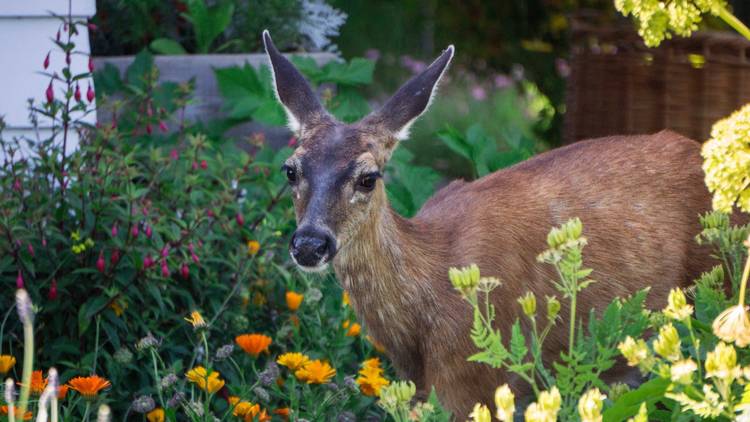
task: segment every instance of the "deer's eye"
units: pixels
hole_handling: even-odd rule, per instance
[[[373,190],[375,186],[377,180],[381,175],[378,173],[371,173],[367,174],[361,175],[358,181],[357,186],[357,190],[365,192],[369,192]]]
[[[297,180],[297,174],[296,169],[290,166],[286,165],[284,165],[281,170],[285,172],[285,173],[289,183],[292,184],[296,182]]]

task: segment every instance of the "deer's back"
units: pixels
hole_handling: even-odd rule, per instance
[[[584,265],[593,269],[592,278],[598,281],[579,295],[579,312],[586,314],[592,308],[601,309],[615,297],[627,295],[650,286],[648,306],[664,307],[669,289],[687,283],[712,265],[708,251],[700,249],[693,239],[700,230],[698,216],[710,208],[710,197],[704,185],[699,143],[667,131],[652,135],[611,137],[581,142],[543,154],[470,183],[454,183],[435,195],[423,208],[414,221],[433,226],[442,239],[449,239],[453,260],[437,270],[447,274],[447,267],[478,263],[483,275],[498,276],[503,283],[493,294],[499,326],[507,338],[511,322],[521,315],[516,298],[532,290],[542,302],[544,295],[559,295],[550,282],[558,277],[551,266],[536,262],[536,256],[546,248],[546,235],[550,229],[574,217],[581,217],[588,243],[584,250]],[[468,363],[455,371],[430,371],[431,363],[426,362],[426,384],[459,384],[444,398],[456,409],[464,409],[479,398],[489,395],[500,382],[514,382],[499,371],[494,372],[476,363]],[[551,332],[547,342],[547,357],[556,357],[567,342],[565,329],[561,326]],[[447,295],[452,295],[447,275],[433,280]],[[439,339],[451,333],[437,333],[425,348],[440,350]],[[437,312],[456,313],[456,300],[441,301],[445,308]],[[452,333],[463,340],[468,336],[470,320],[466,315],[464,333]],[[563,301],[562,319],[568,321],[567,303]],[[474,347],[466,344],[466,355],[473,353]]]

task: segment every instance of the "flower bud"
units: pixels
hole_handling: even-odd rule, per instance
[[[602,415],[601,413],[604,399],[606,399],[606,395],[601,393],[598,388],[593,388],[584,393],[579,400],[578,405],[578,411],[582,422],[597,422],[602,420]]]
[[[82,101],[81,100],[81,93],[80,89],[79,84],[76,84],[76,86],[74,94],[74,99],[78,102]]]
[[[50,287],[48,293],[48,299],[51,300],[56,300],[58,294],[57,289],[57,282],[56,278],[53,278],[51,282]]]
[[[165,259],[163,262],[162,260],[161,270],[162,276],[166,278],[167,278],[170,276],[170,272],[166,261]]]
[[[93,73],[94,71],[94,65],[93,60],[91,56],[89,56],[88,67],[90,73]]]
[[[693,311],[692,305],[687,304],[686,298],[682,290],[678,288],[675,288],[670,291],[668,298],[668,306],[663,311],[664,315],[672,319],[680,321],[690,317]]]
[[[504,384],[496,389],[494,397],[496,408],[496,417],[501,421],[513,421],[513,414],[515,410],[515,406],[514,401],[515,397],[507,384]]]
[[[205,159],[201,161],[200,165],[201,169],[206,170],[208,166],[207,163],[207,162]]]
[[[120,253],[119,249],[114,249],[110,258],[110,261],[112,265],[116,265],[119,261],[120,257]]]
[[[59,42],[60,42],[60,38],[61,34],[59,28],[56,34],[56,41]]]
[[[31,242],[27,243],[27,249],[30,255],[33,257],[35,256],[35,252],[32,244],[30,243]]]
[[[536,299],[535,295],[531,292],[527,292],[525,295],[517,299],[518,302],[521,306],[523,311],[526,316],[531,317],[535,316],[536,312]]]
[[[173,148],[170,152],[170,158],[175,161],[179,159],[179,154],[178,150],[174,149]]]
[[[647,346],[644,340],[640,339],[636,340],[629,336],[622,342],[618,344],[618,348],[622,354],[626,359],[629,366],[635,366],[647,359],[649,354]]]
[[[91,85],[89,84],[87,91],[86,97],[89,103],[93,102],[95,98],[95,94],[93,89]]]
[[[54,100],[53,82],[51,80],[45,92],[47,103],[52,104]]]
[[[467,295],[471,294],[476,288],[480,278],[480,274],[478,266],[475,264],[471,264],[470,266],[459,269],[457,268],[449,268],[449,278],[455,289],[459,290],[462,294]]]
[[[16,293],[16,304],[17,312],[22,323],[27,324],[32,324],[34,315],[33,312],[33,306],[29,296],[25,289],[18,289]]]
[[[50,62],[50,53],[48,52],[45,58],[43,63],[43,67],[45,70],[48,69]]]
[[[145,269],[147,269],[153,266],[154,262],[153,258],[149,255],[148,255],[144,258],[143,263],[144,270]]]
[[[139,226],[137,223],[133,225],[131,229],[131,235],[133,238],[137,238],[139,234]]]
[[[24,289],[25,287],[24,279],[21,271],[19,269],[18,274],[16,280],[16,285],[17,289]]]
[[[116,222],[112,227],[111,229],[111,233],[112,237],[117,237],[118,235],[118,226]]]
[[[244,226],[245,222],[244,217],[241,213],[237,213],[236,217],[236,221],[237,223],[240,227]]]
[[[168,127],[166,123],[162,120],[160,120],[159,123],[159,127],[160,131],[164,133],[168,132]]]
[[[558,299],[554,296],[546,296],[547,306],[547,318],[551,321],[555,320],[559,313],[561,308],[561,304]]]
[[[166,245],[162,248],[161,253],[161,257],[163,258],[167,258],[169,254],[169,245]]]
[[[673,362],[681,359],[681,343],[678,332],[673,325],[669,323],[660,328],[657,339],[654,341],[653,346],[654,351],[666,359]]]
[[[149,225],[147,225],[145,231],[146,237],[150,240],[153,234],[153,231],[151,226]]]
[[[97,270],[101,273],[104,273],[105,269],[105,263],[103,255],[103,249],[100,253],[98,258],[96,262],[96,266]]]
[[[189,278],[189,268],[187,264],[185,263],[183,263],[180,270],[180,273],[184,280]]]
[[[20,192],[22,189],[22,185],[20,179],[17,178],[14,180],[13,189]]]

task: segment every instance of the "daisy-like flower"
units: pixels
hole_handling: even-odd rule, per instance
[[[478,403],[476,403],[472,411],[469,416],[472,422],[491,422],[491,414],[489,408],[485,405]]]
[[[197,385],[201,389],[211,394],[215,393],[221,389],[226,382],[220,378],[220,373],[214,370],[210,373],[202,366],[197,366],[186,373],[186,378],[191,382]]]
[[[260,412],[260,408],[259,404],[255,404],[245,401],[241,401],[235,404],[234,403],[233,414],[234,416],[241,417],[252,421]]]
[[[675,288],[670,291],[668,298],[668,305],[663,311],[664,315],[675,320],[682,321],[690,317],[693,311],[693,306],[688,304],[685,295],[681,289]]]
[[[301,353],[295,352],[291,352],[280,355],[277,360],[278,364],[286,367],[293,371],[295,371],[303,367],[310,362],[309,357]]]
[[[247,243],[248,254],[252,256],[256,255],[259,251],[260,249],[260,244],[258,241],[254,240],[249,240]]]
[[[328,382],[336,375],[336,371],[329,363],[319,360],[314,360],[309,362],[301,368],[295,371],[295,376],[301,381],[311,384],[323,384]]]
[[[504,422],[513,420],[513,415],[515,411],[514,395],[508,385],[504,384],[496,389],[494,396],[494,399],[496,407],[496,413],[495,415],[497,419]]]
[[[689,359],[680,360],[673,363],[670,369],[670,375],[671,381],[677,383],[686,385],[691,383],[692,379],[692,375],[697,369],[697,365],[692,359],[688,358]]]
[[[96,397],[100,391],[111,386],[111,383],[107,380],[96,375],[85,377],[76,377],[68,381],[68,386],[82,395],[86,399],[92,399]]]
[[[354,337],[358,336],[361,332],[361,326],[360,324],[356,322],[352,323],[348,320],[343,322],[342,327],[347,330],[346,335],[350,337]]]
[[[0,375],[5,375],[12,369],[16,362],[16,358],[11,355],[0,355]]]
[[[304,296],[303,294],[300,294],[293,291],[287,291],[285,295],[286,303],[289,310],[293,312],[297,310],[303,302]]]
[[[750,344],[750,319],[747,314],[747,309],[742,302],[741,297],[741,304],[729,308],[720,314],[714,321],[712,325],[712,329],[715,335],[722,340],[729,343],[734,343],[739,347],[744,347]]]
[[[30,391],[32,394],[39,395],[43,392],[47,385],[48,381],[47,379],[43,377],[43,374],[41,370],[36,370],[32,372],[30,383]],[[23,386],[19,381],[18,386]]]
[[[593,388],[584,393],[579,400],[578,405],[578,411],[582,422],[601,422],[603,418],[601,412],[603,405],[603,400],[607,397],[600,392],[598,388]]]
[[[269,347],[272,342],[271,338],[262,334],[242,334],[244,335],[237,336],[235,340],[239,347],[240,347],[248,354],[257,358],[261,352],[268,352]]]
[[[205,328],[207,325],[201,314],[197,311],[193,311],[192,313],[191,311],[190,317],[184,319],[192,325],[194,329],[198,330],[199,329]]]
[[[363,394],[368,396],[379,397],[380,395],[381,388],[389,385],[390,381],[382,376],[383,370],[380,365],[380,360],[377,358],[372,358],[363,362],[362,367],[359,372],[359,375],[355,382],[359,386],[360,390]]]
[[[156,408],[146,414],[146,418],[148,422],[164,422],[165,420],[165,413],[164,409],[160,408]]]

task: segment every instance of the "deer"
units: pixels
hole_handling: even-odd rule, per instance
[[[483,275],[497,276],[503,283],[489,296],[497,311],[496,322],[505,339],[521,310],[515,300],[529,290],[538,297],[554,295],[554,268],[536,261],[537,255],[546,249],[547,230],[577,216],[582,220],[588,242],[583,259],[596,281],[578,296],[579,310],[601,309],[614,299],[650,286],[647,307],[663,308],[670,289],[686,285],[712,266],[708,251],[693,241],[700,228],[698,216],[711,208],[711,197],[703,182],[701,144],[669,130],[647,135],[615,136],[581,141],[542,153],[522,162],[470,182],[454,180],[431,197],[413,218],[403,218],[390,207],[384,186],[384,168],[395,148],[408,138],[411,125],[428,109],[453,58],[455,47],[449,46],[431,64],[400,87],[381,107],[354,124],[341,123],[324,109],[310,85],[289,60],[277,50],[267,30],[262,35],[272,74],[272,87],[287,116],[289,127],[298,136],[298,146],[281,167],[290,185],[297,226],[289,242],[290,257],[302,272],[321,272],[332,266],[339,283],[350,299],[351,306],[372,337],[383,346],[399,377],[413,381],[421,398],[434,387],[442,404],[458,418],[466,417],[476,402],[491,403],[494,389],[507,382],[517,394],[530,394],[527,386],[511,374],[466,360],[477,351],[470,339],[471,307],[449,283],[448,268],[477,264]],[[568,345],[565,330],[553,330],[545,342],[544,358],[547,363]],[[564,303],[560,317],[567,321],[570,311]]]

